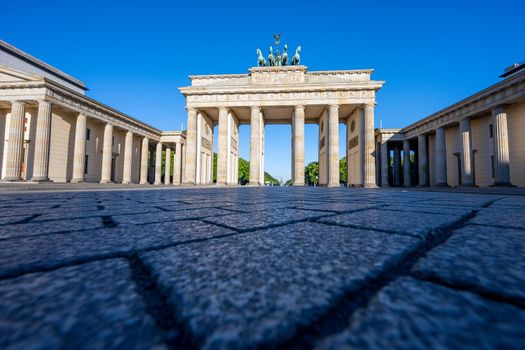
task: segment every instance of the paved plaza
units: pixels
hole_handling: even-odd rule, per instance
[[[524,349],[525,341],[525,196],[517,195],[333,188],[211,188],[122,189],[71,191],[1,192],[0,202],[0,349],[83,348],[163,349],[178,348],[235,349],[239,348],[406,349]]]

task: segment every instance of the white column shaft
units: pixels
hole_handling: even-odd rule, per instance
[[[163,146],[161,142],[159,142],[156,147],[155,162],[155,179],[154,183],[155,185],[159,185],[161,184],[161,180],[162,154],[162,150]]]
[[[440,127],[436,129],[436,140],[435,144],[436,152],[436,166],[435,170],[436,174],[436,186],[448,186],[447,180],[446,159],[446,146],[445,131],[444,127]]]
[[[165,174],[164,183],[165,185],[169,185],[171,182],[171,150],[170,148],[166,148],[165,155]]]
[[[33,174],[32,181],[48,181],[50,138],[51,130],[52,104],[47,101],[39,101],[38,106],[38,111],[36,131]]]
[[[184,170],[184,178],[183,182],[186,184],[196,184],[196,172],[197,150],[197,110],[193,108],[188,108],[188,127],[186,137],[185,153]]]
[[[374,105],[366,105],[364,109],[364,123],[365,127],[364,134],[364,166],[363,164],[364,172],[364,187],[371,188],[377,187],[376,180],[376,174],[375,151],[374,116]]]
[[[112,161],[113,126],[110,124],[106,124],[104,132],[103,150],[102,165],[102,170],[100,183],[111,183]]]
[[[295,109],[293,125],[293,184],[295,186],[304,186],[305,182],[304,170],[305,166],[304,155],[304,136],[305,110],[304,106],[296,106]]]
[[[173,170],[174,175],[173,182],[175,185],[179,185],[181,183],[182,159],[182,147],[181,142],[176,142],[175,146],[174,163],[174,172]]]
[[[328,186],[335,187],[339,187],[339,115],[338,113],[339,109],[339,105],[331,105],[329,108],[329,129],[328,133],[329,147],[328,159],[329,163]]]
[[[149,139],[145,136],[142,141],[141,152],[140,174],[140,178],[139,183],[142,184],[147,184],[148,167],[149,145]]]
[[[86,144],[87,122],[87,116],[81,113],[77,116],[75,134],[74,154],[73,167],[73,176],[71,182],[83,182],[85,179],[85,158]]]
[[[471,130],[470,119],[466,118],[460,121],[461,152],[461,156],[462,186],[474,186],[474,166],[473,162],[472,139]]]
[[[410,145],[408,140],[404,140],[403,143],[403,167],[404,183],[404,187],[410,187],[411,185],[411,176],[410,172],[411,168],[410,159]]]
[[[23,159],[23,148],[25,113],[25,106],[23,102],[16,101],[12,102],[11,111],[10,124],[8,136],[7,148],[6,170],[4,180],[15,181],[21,179],[21,170]]]
[[[381,186],[384,187],[389,187],[388,178],[389,180],[389,172],[388,151],[388,147],[387,142],[383,142],[382,144],[381,142]]]
[[[122,183],[125,184],[131,184],[132,160],[133,138],[133,134],[130,130],[126,134],[125,141],[123,173],[123,179]]]
[[[510,176],[510,167],[509,144],[508,136],[507,117],[505,107],[501,106],[494,109],[492,113],[493,119],[494,150],[494,173],[495,179],[494,186],[507,186],[511,185]]]
[[[261,185],[260,173],[261,151],[261,133],[260,116],[261,108],[256,106],[251,108],[250,131],[250,168],[249,183],[252,185]]]
[[[426,135],[418,135],[418,162],[419,182],[419,186],[428,186],[429,182],[428,166],[427,147],[427,139]]]
[[[219,108],[218,133],[218,143],[217,166],[217,184],[221,185],[225,185],[228,181],[228,154],[230,151],[228,145],[228,126],[229,122],[228,113],[228,109],[224,108]]]

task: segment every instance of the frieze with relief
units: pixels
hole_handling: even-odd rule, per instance
[[[211,148],[211,143],[208,139],[204,138],[201,138],[201,147],[202,147],[206,149],[211,150],[212,146]]]

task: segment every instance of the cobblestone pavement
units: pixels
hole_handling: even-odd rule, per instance
[[[461,349],[525,349],[525,196],[518,196],[330,188],[208,188],[186,189],[18,193],[0,193],[0,349],[8,349],[195,348],[218,349],[254,348]]]

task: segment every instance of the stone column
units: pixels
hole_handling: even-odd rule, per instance
[[[419,182],[419,186],[428,186],[429,184],[428,168],[427,147],[427,139],[426,135],[418,135],[418,164]]]
[[[122,183],[125,184],[131,184],[132,158],[133,138],[133,134],[130,130],[126,133],[125,142],[124,156],[123,175],[123,179]]]
[[[328,159],[329,163],[328,186],[331,187],[340,187],[339,180],[339,117],[338,113],[339,107],[338,105],[331,105],[329,108],[329,123],[328,138],[329,148]]]
[[[394,186],[400,186],[401,184],[401,153],[400,148],[398,143],[395,143],[394,148],[394,152],[393,173],[393,182]]]
[[[436,147],[436,166],[435,170],[436,174],[436,185],[434,186],[441,187],[448,187],[447,177],[446,160],[446,150],[445,127],[440,127],[436,129],[435,149]]]
[[[367,104],[364,109],[364,155],[364,162],[363,166],[364,172],[364,177],[363,181],[364,187],[369,188],[376,188],[376,169],[374,153],[375,151],[374,119],[374,104]]]
[[[293,183],[294,186],[304,186],[305,182],[304,171],[305,164],[304,163],[304,132],[305,106],[296,106],[295,109],[293,125],[293,176],[294,174]]]
[[[461,186],[470,187],[475,186],[474,179],[474,170],[473,157],[472,146],[471,127],[469,118],[465,118],[460,121],[461,152],[461,161],[462,181]]]
[[[156,147],[155,162],[155,179],[154,184],[156,185],[160,185],[161,183],[161,176],[162,156],[162,150],[163,146],[161,142],[158,142]]]
[[[71,182],[75,183],[85,182],[85,154],[86,144],[87,122],[87,117],[81,112],[77,117],[75,131],[74,157],[73,164],[73,173]]]
[[[165,173],[164,184],[167,185],[171,184],[171,148],[166,148],[165,155]]]
[[[258,106],[252,106],[251,109],[250,132],[250,166],[249,185],[261,185],[260,173],[261,151],[261,131],[260,118],[261,108]]]
[[[6,165],[6,170],[4,180],[13,181],[21,180],[21,170],[23,159],[24,124],[25,122],[25,106],[23,102],[13,101],[11,108],[10,126],[8,135],[7,150],[6,154],[7,158],[5,163]]]
[[[181,142],[176,142],[175,146],[174,163],[174,172],[173,170],[174,175],[173,184],[178,186],[181,182],[182,161],[182,146]]]
[[[492,110],[494,142],[494,169],[495,181],[492,186],[512,186],[510,179],[510,168],[509,145],[508,135],[507,118],[506,110],[504,106],[498,106]]]
[[[193,108],[187,108],[188,112],[188,127],[186,136],[184,174],[184,184],[196,184],[196,172],[197,150],[197,109]]]
[[[381,143],[381,187],[389,187],[389,171],[388,152],[388,145],[386,141]]]
[[[51,130],[52,104],[47,101],[38,101],[38,111],[35,143],[34,166],[32,181],[48,181],[49,159],[50,136]]]
[[[140,174],[140,178],[139,183],[142,184],[147,184],[148,167],[149,145],[149,139],[145,136],[142,141],[141,154]]]
[[[228,147],[229,142],[228,135],[228,122],[229,124],[228,112],[229,112],[227,108],[221,107],[219,109],[218,132],[218,142],[217,165],[217,185],[226,185],[228,181],[228,166],[229,168],[228,156],[230,151]]]
[[[113,135],[112,130],[113,132],[113,126],[108,123],[105,127],[104,134],[103,149],[102,166],[102,170],[100,183],[111,183],[112,159],[112,149]]]
[[[410,172],[411,168],[410,163],[410,145],[408,140],[404,140],[403,143],[403,175],[404,180],[403,183],[404,187],[410,187],[411,185],[411,176]]]

